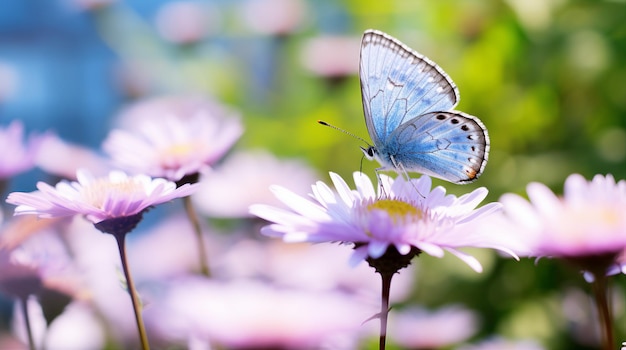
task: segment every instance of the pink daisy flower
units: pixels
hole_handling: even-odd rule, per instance
[[[557,196],[545,185],[538,183],[532,183],[527,186],[529,201],[516,194],[504,194],[500,200],[504,205],[504,212],[512,230],[518,231],[519,235],[525,237],[532,256],[546,256],[573,259],[583,259],[587,257],[609,256],[614,261],[626,247],[626,181],[622,180],[616,183],[612,175],[596,175],[592,181],[586,181],[580,174],[573,174],[568,177],[565,183],[562,197]]]
[[[408,255],[416,250],[441,258],[446,250],[457,256],[477,272],[482,270],[481,264],[473,257],[457,249],[464,247],[485,247],[498,249],[515,256],[502,236],[480,231],[475,223],[500,209],[500,203],[490,203],[477,209],[477,205],[486,197],[488,191],[482,187],[462,196],[446,195],[445,189],[439,186],[431,190],[431,179],[427,176],[407,181],[400,177],[395,180],[385,175],[380,175],[382,186],[376,191],[370,179],[360,172],[354,172],[356,190],[352,190],[338,174],[330,173],[335,190],[320,181],[313,185],[311,199],[301,197],[281,187],[273,186],[272,191],[290,209],[285,209],[264,205],[251,205],[251,213],[273,223],[262,228],[262,233],[269,236],[279,237],[288,242],[331,242],[352,243],[356,246],[350,262],[355,263],[368,258],[378,259],[387,252],[388,248],[393,247],[402,255]]]
[[[195,185],[187,184],[177,188],[175,183],[162,179],[153,179],[145,175],[129,176],[120,171],[111,171],[108,176],[96,178],[90,173],[84,170],[78,170],[76,176],[77,182],[61,181],[54,187],[42,182],[36,183],[39,190],[30,193],[14,192],[9,195],[6,201],[17,206],[15,210],[15,215],[33,214],[43,218],[49,218],[79,215],[83,215],[95,225],[106,220],[132,216],[142,213],[149,207],[169,201],[176,198],[187,196],[195,191]]]
[[[112,130],[102,146],[104,150],[120,168],[135,174],[144,174],[154,177],[162,177],[172,181],[180,181],[183,177],[197,174],[207,169],[221,158],[234,144],[242,134],[243,128],[239,119],[232,111],[212,101],[193,97],[169,97],[142,102],[130,109],[124,116],[130,127]]]

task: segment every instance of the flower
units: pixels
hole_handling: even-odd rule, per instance
[[[0,238],[0,292],[12,297],[25,299],[30,295],[41,293],[44,289],[51,290],[71,296],[81,297],[84,291],[79,280],[78,273],[72,263],[65,246],[56,232],[59,223],[52,220],[46,221],[44,225],[20,218],[15,218],[2,226],[2,234]]]
[[[220,167],[202,177],[198,190],[192,197],[194,204],[200,213],[213,217],[226,217],[233,218],[250,216],[248,209],[251,204],[260,202],[269,203],[275,198],[269,190],[270,185],[278,182],[297,193],[306,193],[315,177],[314,171],[303,163],[295,160],[280,160],[267,152],[257,151],[233,153]]]
[[[358,301],[348,294],[334,291],[311,291],[278,287],[258,281],[248,280],[219,281],[195,277],[185,277],[168,281],[164,292],[159,295],[159,299],[145,313],[147,324],[169,342],[182,343],[196,342],[203,347],[210,343],[227,349],[315,349],[326,348],[335,349],[358,348],[355,343],[362,337],[366,327],[361,326],[362,321],[373,312],[371,306]]]
[[[208,5],[210,4],[185,0],[166,3],[159,8],[156,17],[156,26],[161,36],[168,41],[177,44],[187,44],[199,42],[208,34],[217,31],[219,24],[220,14],[217,9]]]
[[[286,35],[294,32],[301,27],[303,20],[306,16],[307,10],[306,2],[301,0],[251,0],[243,3],[241,7],[241,17],[243,24],[252,30],[260,34],[277,35]]]
[[[358,72],[358,64],[355,59],[359,54],[361,43],[360,37],[344,36],[328,36],[321,36],[310,39],[304,45],[300,56],[302,65],[311,72],[322,77],[333,78],[338,78],[348,76]]]
[[[49,218],[71,216],[78,214],[83,215],[95,225],[107,220],[133,216],[141,213],[151,206],[166,202],[176,198],[190,195],[195,189],[195,185],[187,184],[177,188],[175,183],[160,179],[153,179],[144,175],[129,176],[120,171],[111,171],[107,177],[96,178],[90,173],[84,170],[77,170],[77,182],[61,181],[54,187],[42,182],[36,183],[39,190],[30,193],[16,192],[9,194],[7,202],[16,205],[15,215],[35,214],[42,218]]]
[[[281,187],[271,187],[274,193],[290,210],[263,205],[251,205],[251,213],[274,223],[262,228],[261,233],[270,236],[281,237],[288,242],[331,242],[352,243],[356,246],[350,262],[355,263],[368,258],[378,259],[390,248],[394,246],[401,255],[408,255],[414,248],[440,258],[446,250],[457,256],[479,273],[483,268],[475,258],[456,249],[462,247],[489,247],[499,249],[514,255],[501,238],[478,231],[474,222],[500,209],[500,203],[491,203],[476,209],[475,208],[486,196],[488,191],[483,187],[460,197],[445,194],[445,188],[438,186],[431,191],[431,179],[427,176],[407,181],[400,177],[394,180],[385,175],[380,175],[381,185],[377,194],[369,178],[360,172],[354,172],[356,190],[352,190],[338,174],[330,173],[336,191],[331,190],[326,184],[319,182],[313,186],[312,201],[297,195]]]
[[[112,130],[102,146],[105,151],[120,168],[135,174],[144,174],[154,177],[163,177],[172,181],[178,181],[189,175],[193,175],[206,170],[217,161],[229,150],[242,134],[243,128],[238,118],[231,111],[212,101],[194,97],[166,97],[145,101],[134,106],[123,115],[128,124],[128,128]]]
[[[430,311],[420,307],[413,306],[398,312],[391,320],[391,325],[389,329],[390,337],[396,343],[407,349],[437,349],[450,346],[466,340],[475,334],[478,330],[478,316],[473,312],[460,305],[450,305],[434,311]]]
[[[612,175],[596,175],[592,181],[586,181],[584,177],[578,174],[572,174],[565,180],[563,197],[559,197],[543,184],[533,182],[527,186],[529,201],[516,194],[504,194],[500,200],[504,205],[504,212],[508,222],[508,229],[516,231],[525,238],[530,251],[528,255],[557,257],[580,262],[586,265],[584,270],[597,268],[596,263],[600,263],[604,269],[618,269],[614,266],[618,256],[626,247],[626,181],[622,180],[616,183]],[[604,261],[589,262],[588,258],[597,257]]]
[[[18,120],[14,120],[5,128],[0,128],[0,143],[2,146],[0,150],[0,179],[7,179],[18,174],[29,170],[34,167],[40,144],[44,137],[39,135],[31,135],[25,145],[23,142],[24,130],[23,124]]]

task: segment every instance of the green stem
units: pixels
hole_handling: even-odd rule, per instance
[[[384,273],[380,273],[382,280],[382,295],[381,300],[380,323],[380,328],[379,349],[384,350],[386,346],[386,339],[387,327],[389,308],[389,301],[391,282],[394,273]]]
[[[207,277],[210,277],[210,270],[208,264],[208,255],[206,251],[203,233],[202,232],[198,218],[192,204],[191,198],[192,197],[188,196],[183,198],[185,210],[190,221],[193,227],[196,237],[197,241],[199,261],[201,274]]]
[[[125,234],[112,234],[116,239],[121,260],[122,266],[133,307],[137,326],[140,338],[141,346],[141,350],[149,350],[150,348],[141,312],[141,307],[131,275],[127,260],[125,240]]]
[[[608,295],[608,280],[606,276],[601,274],[596,274],[592,287],[597,310],[600,320],[600,324],[602,336],[602,348],[605,350],[611,350],[616,349],[614,345],[614,336],[613,327]]]
[[[36,348],[34,342],[31,325],[30,318],[28,310],[28,297],[22,297],[24,298],[20,298],[20,302],[22,310],[24,317],[25,327],[27,331],[28,340],[29,348],[31,350],[35,350]]]

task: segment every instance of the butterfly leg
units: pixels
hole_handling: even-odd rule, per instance
[[[411,185],[419,195],[423,198],[425,198],[425,196],[419,191],[410,177],[408,173],[401,162],[397,161],[393,155],[391,155],[390,158],[393,165],[397,173],[402,176],[405,180],[406,181],[411,184]]]
[[[382,167],[378,168],[376,168],[375,171],[378,183],[379,191],[381,197],[387,197],[387,195],[382,179],[380,175],[380,171],[389,170]]]

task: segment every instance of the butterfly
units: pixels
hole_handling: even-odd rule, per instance
[[[447,74],[435,63],[386,33],[375,30],[366,30],[361,43],[359,72],[365,120],[373,145],[361,148],[367,158],[376,160],[383,166],[377,170],[393,170],[408,177],[408,172],[416,172],[460,184],[475,181],[482,172],[487,162],[489,147],[489,138],[486,128],[478,118],[453,109],[460,99],[458,88]]]

